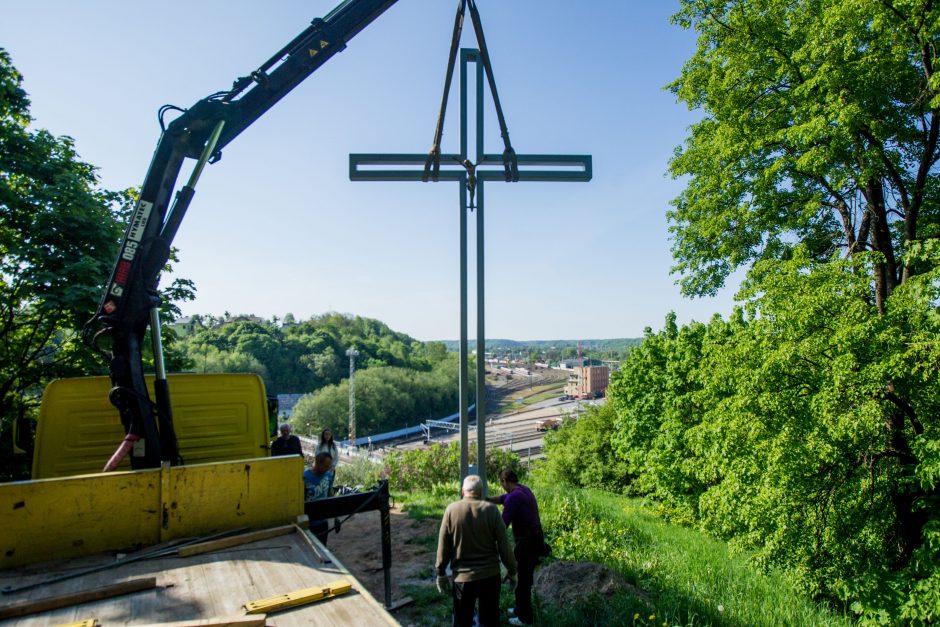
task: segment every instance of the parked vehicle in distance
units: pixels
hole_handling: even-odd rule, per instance
[[[544,432],[545,431],[558,429],[561,425],[561,420],[554,418],[546,418],[536,422],[536,430]]]

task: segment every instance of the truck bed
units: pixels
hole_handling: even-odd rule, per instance
[[[54,626],[94,619],[101,625],[139,625],[159,623],[177,623],[181,625],[238,625],[247,620],[245,604],[307,588],[329,586],[342,579],[352,585],[352,590],[338,596],[264,615],[264,624],[280,626],[307,625],[394,625],[398,624],[335,557],[306,530],[296,526],[293,530],[278,536],[185,557],[177,555],[133,562],[0,597],[0,614],[18,605],[94,589],[113,584],[155,577],[156,587],[101,600],[96,600],[18,617],[0,619],[0,625]],[[26,566],[0,572],[0,588],[15,587],[52,579],[59,575],[113,562],[114,554],[99,555]]]

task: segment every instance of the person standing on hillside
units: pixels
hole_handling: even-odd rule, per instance
[[[482,499],[482,479],[476,475],[468,475],[463,481],[460,501],[453,502],[446,508],[440,528],[435,568],[438,591],[443,594],[451,589],[451,580],[446,573],[449,565],[453,576],[452,596],[453,606],[453,624],[457,627],[469,627],[473,625],[474,609],[479,599],[479,627],[495,627],[499,626],[500,561],[506,566],[511,587],[515,586],[516,564],[509,546],[505,525],[496,506]]]
[[[499,476],[500,484],[506,494],[486,499],[490,502],[503,506],[502,519],[507,527],[511,526],[515,545],[513,551],[518,567],[518,584],[515,589],[515,608],[511,610],[510,625],[525,625],[532,624],[534,620],[531,596],[535,568],[540,562],[545,544],[543,531],[541,525],[537,501],[534,495],[528,487],[519,483],[518,475],[512,470],[507,468],[501,471]]]
[[[271,456],[303,455],[302,448],[300,440],[297,436],[292,434],[292,429],[290,423],[282,423],[279,428],[280,436],[273,441],[271,445]]]
[[[330,472],[332,473],[333,479],[332,483],[335,484],[336,475],[336,471],[339,461],[339,453],[338,448],[334,440],[331,429],[327,427],[322,430],[320,436],[314,455],[324,452],[329,453],[332,459],[332,464]]]

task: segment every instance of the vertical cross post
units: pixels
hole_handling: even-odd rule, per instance
[[[503,155],[484,153],[484,86],[483,67],[479,51],[475,49],[462,49],[460,76],[460,153],[440,155],[441,168],[437,180],[459,182],[460,278],[459,406],[461,455],[460,460],[461,481],[469,472],[469,452],[468,421],[469,416],[467,314],[467,209],[476,209],[476,291],[477,301],[476,364],[477,470],[484,482],[484,495],[486,491],[486,392],[485,388],[484,213],[484,181],[506,181]],[[354,181],[422,181],[428,154],[350,154],[350,179]],[[519,181],[549,181],[587,182],[592,178],[592,159],[590,155],[570,155],[520,154],[516,156],[519,169]],[[475,64],[475,161],[468,160],[468,66],[471,62]]]
[[[345,352],[349,359],[349,429],[348,436],[349,444],[351,448],[356,446],[355,441],[357,439],[356,432],[355,401],[355,389],[354,385],[355,377],[355,359],[359,354],[354,345]],[[334,460],[332,464],[336,465],[339,460]]]

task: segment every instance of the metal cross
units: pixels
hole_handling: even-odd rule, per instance
[[[460,185],[460,317],[459,370],[461,481],[469,472],[468,421],[469,415],[468,388],[467,311],[467,208],[476,209],[477,310],[476,361],[477,472],[483,479],[486,490],[485,441],[486,412],[484,371],[485,349],[484,313],[484,181],[506,181],[503,155],[484,153],[483,66],[477,49],[462,49],[460,80],[460,154],[441,154],[438,180],[457,181]],[[350,179],[354,181],[426,181],[424,167],[428,159],[428,154],[350,154]],[[521,155],[516,155],[519,168],[519,181],[555,181],[586,182],[592,179],[592,160],[590,155]],[[467,67],[469,63],[476,63],[476,161],[470,161],[468,155],[468,128]],[[418,168],[380,169],[376,166],[422,166]]]

